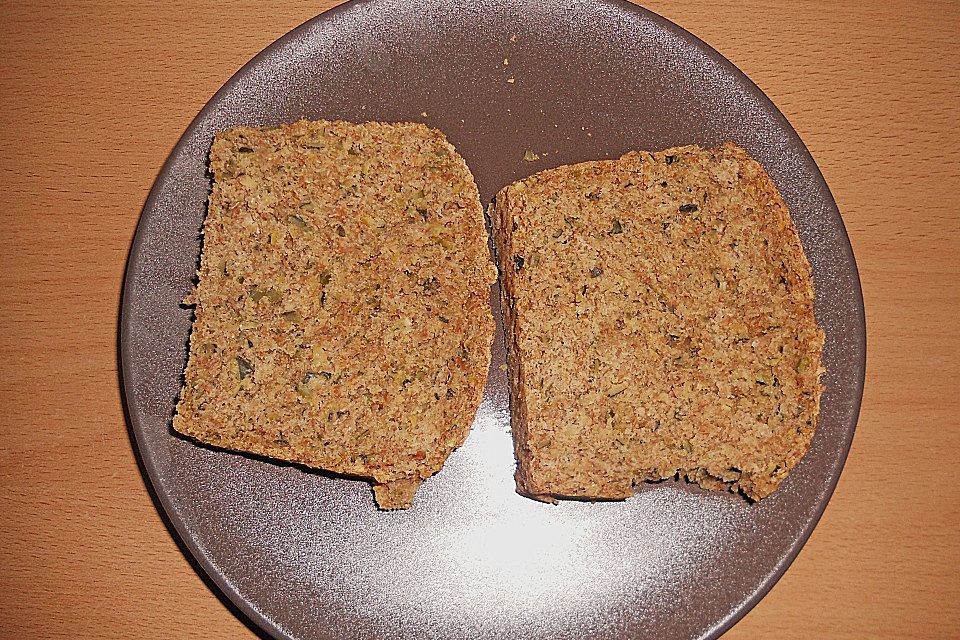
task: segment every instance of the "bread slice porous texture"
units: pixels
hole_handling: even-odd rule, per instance
[[[385,509],[408,508],[421,482],[439,470],[451,452],[462,444],[473,420],[487,377],[494,326],[489,307],[490,287],[497,275],[490,258],[478,190],[468,167],[441,132],[419,124],[351,123],[340,121],[301,121],[275,128],[234,128],[216,135],[209,155],[213,186],[203,230],[203,245],[197,285],[186,303],[196,306],[185,380],[173,422],[174,430],[204,443],[371,480],[378,505]]]
[[[811,270],[785,203],[763,168],[738,146],[729,143],[712,150],[689,145],[655,153],[631,152],[621,158],[556,167],[508,186],[497,195],[492,216],[502,288],[519,492],[535,498],[623,499],[631,496],[639,483],[681,476],[707,489],[739,491],[754,501],[771,494],[807,452],[816,427],[821,389],[823,333],[815,321]]]

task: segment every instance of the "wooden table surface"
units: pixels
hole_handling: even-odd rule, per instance
[[[125,260],[145,197],[167,154],[203,104],[241,65],[280,35],[335,3],[233,1],[212,3],[34,2],[0,2],[0,214],[0,622],[0,638],[55,637],[252,637],[252,632],[208,589],[175,544],[154,507],[138,470],[121,406],[117,354],[118,308]],[[960,638],[960,492],[956,478],[960,444],[957,395],[960,388],[960,160],[960,4],[953,2],[822,2],[692,0],[646,4],[710,43],[749,75],[791,120],[824,172],[845,220],[860,268],[869,332],[866,390],[853,450],[829,508],[799,558],[769,594],[726,638]]]

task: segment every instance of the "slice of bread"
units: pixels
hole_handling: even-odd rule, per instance
[[[196,305],[184,385],[172,426],[179,432],[205,443],[373,480],[377,504],[386,509],[409,507],[420,482],[438,471],[469,430],[486,380],[494,327],[489,308],[489,288],[497,275],[489,255],[479,194],[468,167],[442,133],[422,125],[302,121],[272,129],[237,128],[216,135],[210,154],[213,188],[203,229],[204,239],[198,283],[187,303]]]
[[[773,492],[808,449],[818,417],[823,334],[815,322],[811,271],[785,204],[765,171],[739,147],[728,143],[716,150],[687,146],[656,153],[632,152],[618,160],[589,162],[548,170],[502,189],[495,202],[495,239],[501,272],[519,492],[537,498],[624,499],[642,481],[683,476],[705,488],[738,490],[755,501]]]

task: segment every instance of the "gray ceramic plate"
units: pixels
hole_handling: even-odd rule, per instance
[[[450,1],[360,0],[328,12],[288,34],[249,63],[216,94],[177,144],[146,202],[128,264],[122,310],[121,342],[123,381],[129,418],[145,474],[173,532],[214,588],[267,634],[284,638],[715,638],[761,598],[792,561],[826,507],[853,437],[864,377],[865,325],[856,265],[838,210],[816,165],[791,126],[755,85],[716,52],[674,24],[620,1],[476,0],[464,5]],[[788,202],[815,274],[817,316],[827,335],[821,423],[809,453],[777,493],[755,506],[734,496],[702,493],[680,482],[649,485],[625,503],[543,505],[515,494],[502,335],[496,344],[487,389],[468,441],[421,490],[411,511],[377,512],[367,484],[196,446],[171,434],[170,423],[185,361],[191,313],[178,304],[191,287],[209,183],[204,161],[214,131],[236,125],[273,125],[301,117],[422,121],[443,129],[469,162],[486,201],[503,185],[538,170],[563,163],[616,156],[630,149],[736,140],[764,164]],[[526,148],[543,155],[537,163],[522,162]]]

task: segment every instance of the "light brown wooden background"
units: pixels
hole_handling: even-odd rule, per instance
[[[280,35],[334,3],[232,1],[209,3],[13,2],[0,1],[0,530],[0,637],[249,637],[251,632],[213,596],[182,555],[156,513],[136,466],[120,403],[116,354],[117,310],[126,255],[144,199],[167,153],[202,105],[243,63]],[[867,385],[856,440],[836,494],[806,548],[772,592],[727,635],[731,638],[960,638],[960,492],[958,488],[960,347],[960,4],[954,2],[821,2],[692,0],[646,4],[706,40],[746,72],[786,114],[817,159],[842,211],[860,265],[869,329]]]

